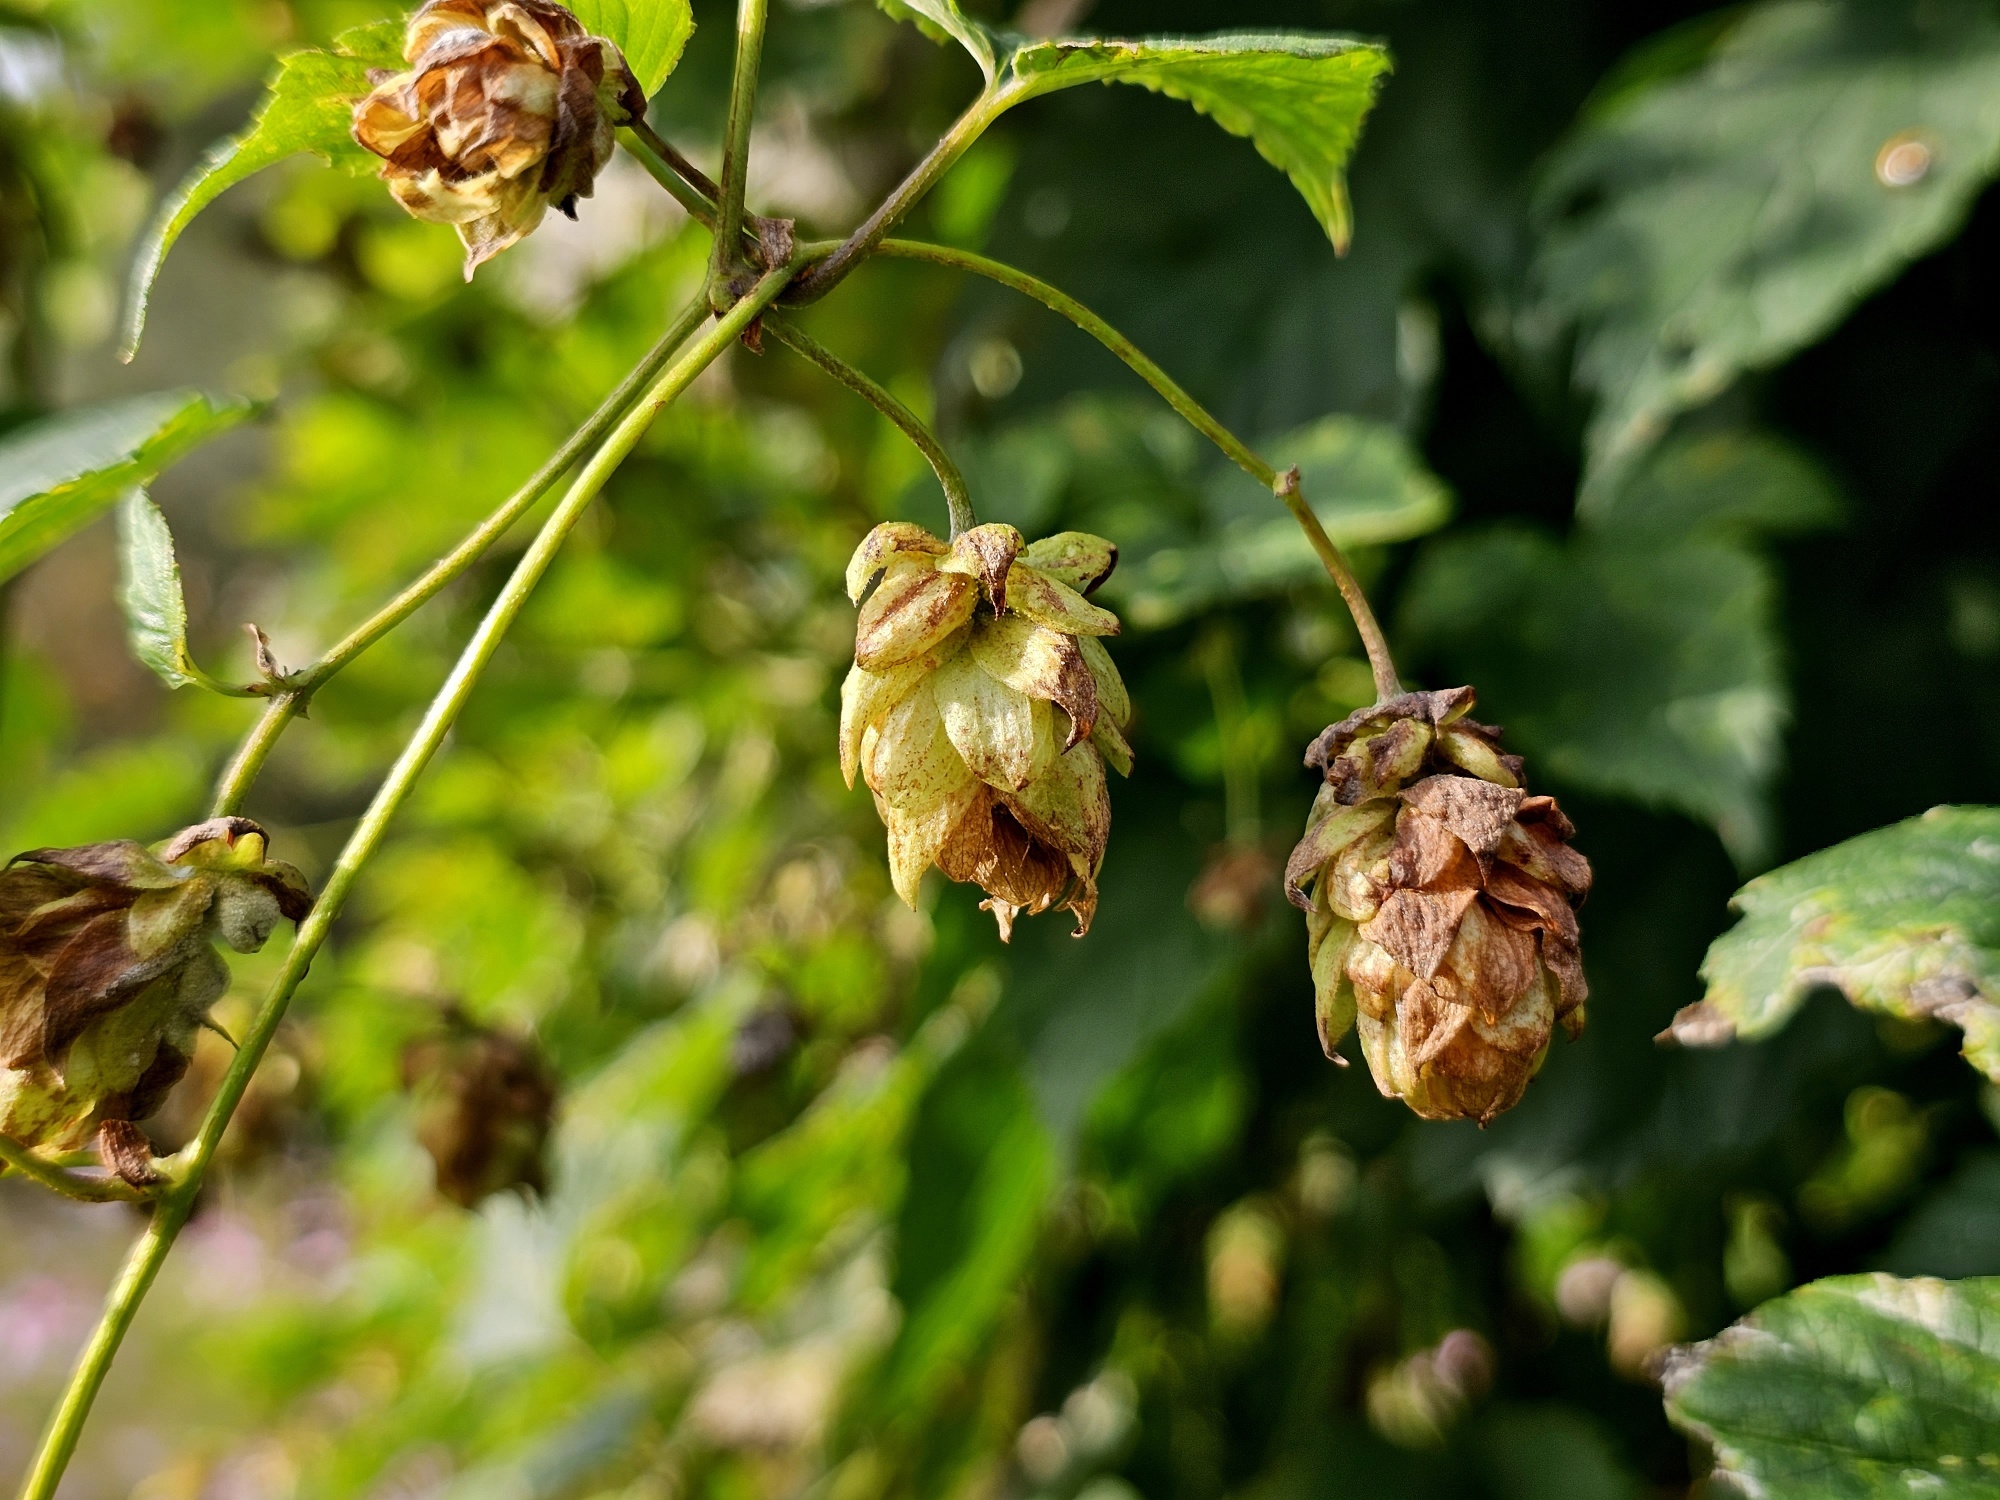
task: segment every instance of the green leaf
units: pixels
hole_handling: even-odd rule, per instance
[[[696,26],[689,0],[574,0],[568,7],[591,34],[604,37],[617,44],[648,97],[658,91],[677,65]]]
[[[1136,40],[1062,39],[1024,44],[1008,60],[1007,104],[1089,82],[1137,84],[1191,104],[1231,133],[1252,140],[1263,157],[1288,175],[1340,252],[1345,250],[1352,230],[1344,170],[1391,59],[1383,46],[1348,38],[1300,33],[1235,33],[1197,38],[1160,37]]]
[[[1111,591],[1134,626],[1158,627],[1220,603],[1268,595],[1325,579],[1321,563],[1299,527],[1273,494],[1234,466],[1217,469],[1203,499],[1207,534],[1199,544],[1163,548],[1134,558],[1112,578]],[[1259,447],[1280,467],[1299,466],[1304,492],[1331,537],[1344,548],[1403,541],[1436,530],[1450,518],[1452,497],[1393,427],[1359,418],[1335,416]]]
[[[1712,944],[1702,968],[1707,998],[1675,1019],[1675,1035],[1690,1043],[1762,1038],[1782,1028],[1816,987],[1838,987],[1855,1006],[1903,1018],[1943,1020],[1963,1028],[1966,1060],[2000,1082],[2000,808],[1947,807],[1840,844],[1752,880],[1732,900],[1744,919]]]
[[[1752,532],[1811,524],[1834,514],[1834,500],[1818,470],[1769,438],[1727,434],[1672,444],[1635,477],[1626,505],[1564,542],[1516,525],[1450,538],[1426,552],[1407,591],[1401,621],[1408,646],[1445,662],[1452,678],[1479,686],[1483,713],[1507,725],[1512,746],[1530,756],[1531,771],[1586,789],[1681,811],[1713,826],[1738,862],[1751,867],[1767,858],[1772,844],[1767,799],[1791,705],[1782,667],[1771,570],[1745,537]]]
[[[173,538],[164,516],[142,486],[132,489],[119,507],[120,597],[133,650],[139,661],[173,688],[205,684],[206,676],[194,662],[187,644],[187,618],[182,581]]]
[[[229,187],[295,154],[310,152],[354,172],[374,170],[381,162],[353,141],[350,132],[352,105],[369,90],[369,69],[403,67],[401,23],[382,21],[342,33],[332,52],[309,50],[284,55],[263,106],[245,131],[216,145],[163,203],[140,242],[130,278],[121,359],[131,360],[143,334],[151,288],[169,251],[190,222]]]
[[[1664,1373],[1668,1415],[1678,1426],[1711,1444],[1716,1457],[1715,1479],[1733,1491],[1798,1500],[1868,1500],[1887,1495],[1920,1495],[1946,1500],[1991,1496],[2000,1482],[1995,1436],[2000,1430],[2000,1279],[1952,1282],[1869,1275],[1823,1279],[1773,1301],[1713,1340],[1674,1352]]]
[[[1739,23],[1714,35],[1696,67],[1670,57],[1650,87],[1621,87],[1557,155],[1540,199],[1546,234],[1535,278],[1540,291],[1522,326],[1575,332],[1575,377],[1599,397],[1590,432],[1586,503],[1599,501],[1680,413],[1707,402],[1747,371],[1770,367],[1823,336],[1904,266],[1950,238],[2000,163],[2000,18],[1977,0],[1947,0],[1919,7],[1787,0],[1746,9]],[[1883,154],[1899,143],[1909,148],[1893,163]]]
[[[955,0],[876,0],[881,9],[898,20],[913,21],[936,40],[957,40],[978,64],[989,81],[995,77],[996,61],[992,35],[979,23],[965,15]]]
[[[247,402],[215,402],[197,392],[161,392],[69,412],[15,431],[0,441],[0,582],[14,575],[88,522],[120,495],[146,482],[193,447],[239,422],[251,409]]]

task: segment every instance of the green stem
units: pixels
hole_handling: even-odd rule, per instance
[[[877,254],[945,266],[981,275],[1041,303],[1099,341],[1152,387],[1179,415],[1285,504],[1304,532],[1350,612],[1370,660],[1379,702],[1398,696],[1402,689],[1386,639],[1353,569],[1302,495],[1297,468],[1281,473],[1225,427],[1127,337],[1080,302],[1030,274],[975,253],[927,243],[885,239],[874,247]]]
[[[1260,835],[1258,770],[1248,742],[1249,714],[1234,631],[1225,622],[1212,630],[1197,648],[1210,691],[1220,742],[1225,800],[1225,837],[1230,844],[1242,847],[1256,846]]]
[[[789,268],[769,274],[647,389],[640,401],[621,419],[577,477],[517,564],[342,851],[224,1078],[196,1138],[177,1162],[177,1181],[160,1200],[149,1228],[135,1246],[54,1415],[19,1500],[51,1500],[119,1343],[189,1215],[228,1124],[289,1005],[365,865],[380,845],[388,826],[445,737],[504,637],[575,524],[660,411],[684,392],[777,296],[793,275]],[[682,339],[690,335],[708,316],[706,291],[677,325]]]
[[[838,248],[809,266],[786,295],[787,304],[800,305],[821,299],[879,247],[887,235],[1009,106],[1018,101],[1019,95],[990,84],[886,200]]]
[[[713,231],[719,211],[717,205],[720,190],[717,184],[660,135],[642,118],[629,125],[620,139],[691,217]]]
[[[86,1176],[69,1171],[61,1164],[42,1158],[8,1137],[0,1136],[0,1162],[66,1197],[85,1202],[142,1202],[153,1195],[133,1188],[115,1176]]]
[[[446,555],[310,666],[291,675],[246,736],[220,779],[214,798],[213,816],[237,813],[277,743],[291,722],[305,713],[315,691],[471,567],[536,504],[584,454],[596,446],[657,375],[688,335],[678,326],[664,335],[595,411],[529,479]]]
[[[979,525],[963,474],[934,433],[909,407],[863,372],[840,359],[786,319],[768,318],[766,326],[779,340],[868,402],[902,431],[929,462],[945,493],[952,537]]]
[[[741,265],[741,246],[750,140],[769,0],[739,0],[735,57],[718,200],[719,208],[713,247],[712,293],[722,294]]]

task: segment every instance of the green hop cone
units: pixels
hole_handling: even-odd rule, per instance
[[[96,1134],[107,1161],[129,1180],[150,1179],[149,1156],[133,1123],[154,1113],[188,1068],[199,1031],[230,980],[215,943],[246,953],[260,950],[280,916],[298,922],[310,909],[313,899],[302,875],[290,865],[268,859],[265,831],[245,818],[221,818],[183,830],[155,853],[135,842],[121,841],[21,853],[0,874],[0,1133],[33,1150],[75,1150]]]
[[[1075,913],[1079,937],[1090,927],[1111,822],[1105,763],[1129,776],[1133,753],[1123,733],[1131,716],[1130,695],[1099,638],[1119,633],[1118,618],[1084,598],[1110,575],[1118,555],[1112,543],[1080,533],[1063,533],[1028,546],[1013,526],[984,524],[947,543],[911,523],[886,523],[867,535],[848,567],[847,589],[860,608],[854,666],[843,688],[841,759],[847,783],[864,778],[887,828],[892,880],[899,895],[914,908],[923,874],[935,863],[951,880],[979,884],[1006,940],[1017,916],[1061,907]]]
[[[1358,1025],[1364,1055],[1383,1095],[1400,1097],[1423,1118],[1490,1120],[1516,1104],[1546,1055],[1556,1024],[1579,1036],[1587,997],[1575,911],[1593,880],[1588,861],[1568,845],[1575,831],[1553,799],[1525,791],[1522,760],[1499,750],[1499,731],[1464,718],[1476,699],[1470,687],[1402,696],[1357,713],[1323,732],[1305,758],[1325,778],[1303,838],[1287,862],[1286,895],[1307,913],[1320,1036],[1328,1057],[1351,1025]]]

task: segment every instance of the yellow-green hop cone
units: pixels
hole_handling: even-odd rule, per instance
[[[536,228],[550,205],[574,217],[575,200],[588,196],[615,148],[615,129],[644,115],[645,97],[614,43],[589,34],[573,14],[551,0],[429,0],[407,22],[405,49],[408,71],[370,78],[377,86],[353,108],[352,134],[357,143],[385,161],[381,173],[397,202],[418,219],[453,225],[466,248],[465,276]]]
[[[914,907],[923,874],[934,865],[954,880],[980,885],[1006,939],[1017,916],[1063,907],[1077,915],[1079,936],[1090,926],[1111,821],[1105,763],[1129,775],[1131,698],[1098,638],[1119,633],[1117,618],[1084,597],[1110,575],[1118,556],[1112,543],[1080,533],[1065,533],[1028,546],[1010,525],[976,526],[948,544],[911,523],[886,523],[865,537],[848,568],[847,589],[860,608],[854,666],[843,689],[841,759],[847,783],[864,778],[887,828],[892,880],[899,895]]]
[[[155,853],[134,842],[122,841],[22,853],[0,872],[0,1133],[33,1150],[75,1150],[99,1132],[121,1175],[143,1176],[146,1169],[130,1123],[153,1114],[186,1071],[210,1008],[228,988],[228,971],[215,949],[217,941],[246,954],[261,948],[280,916],[297,922],[311,909],[312,895],[296,868],[268,859],[265,831],[245,818],[222,818],[186,829]]]
[[[1379,1089],[1427,1118],[1490,1120],[1516,1103],[1545,1057],[1555,1026],[1579,1035],[1587,996],[1575,912],[1592,884],[1589,863],[1568,844],[1575,831],[1552,799],[1526,793],[1521,759],[1500,752],[1498,731],[1465,719],[1475,700],[1472,688],[1406,695],[1362,711],[1325,731],[1307,752],[1307,762],[1325,782],[1286,872],[1286,895],[1307,913],[1320,1036],[1328,1057],[1352,1024]]]

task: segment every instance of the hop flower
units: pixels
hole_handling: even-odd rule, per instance
[[[265,831],[246,818],[223,818],[182,830],[156,854],[129,840],[18,855],[0,874],[0,1132],[31,1149],[74,1150],[98,1130],[107,1158],[130,1180],[151,1174],[134,1122],[153,1114],[189,1067],[197,1034],[229,983],[215,941],[243,954],[260,950],[280,916],[298,922],[313,904],[310,890],[296,868],[267,858]]]
[[[474,1208],[485,1198],[511,1189],[534,1194],[546,1191],[546,1150],[557,1100],[557,1083],[537,1045],[527,1036],[477,1026],[455,1012],[447,1015],[448,1034],[414,1043],[402,1055],[404,1085],[419,1097],[418,1139],[434,1161],[438,1193],[466,1208]]]
[[[1325,779],[1304,836],[1287,863],[1286,894],[1307,913],[1320,1036],[1327,1055],[1357,1019],[1364,1053],[1382,1094],[1402,1098],[1423,1118],[1490,1120],[1517,1102],[1546,1054],[1556,1023],[1574,1037],[1582,1033],[1586,995],[1575,909],[1591,887],[1591,866],[1567,844],[1575,830],[1551,798],[1526,794],[1521,760],[1498,750],[1499,731],[1463,718],[1475,702],[1472,688],[1406,695],[1359,712],[1322,733],[1305,758]]]
[[[642,116],[645,97],[614,43],[590,35],[568,10],[550,0],[429,0],[408,21],[404,53],[409,71],[370,74],[375,87],[354,109],[352,133],[358,144],[386,161],[381,173],[398,202],[418,219],[455,226],[466,248],[465,275],[533,231],[551,204],[573,218],[575,199],[588,196],[614,148],[614,128]]]
[[[1111,542],[1067,532],[1027,546],[1012,526],[987,525],[968,530],[949,545],[911,523],[887,523],[868,534],[848,566],[847,592],[860,606],[854,666],[844,685],[840,756],[847,783],[864,776],[887,828],[892,879],[899,895],[914,907],[923,873],[934,863],[952,880],[979,884],[1006,940],[1017,916],[1062,907],[1076,914],[1079,937],[1090,927],[1111,820],[1105,763],[1129,776],[1133,755],[1123,733],[1132,709],[1124,684],[1099,638],[1119,633],[1117,617],[1083,597],[1110,575],[1118,556]]]

